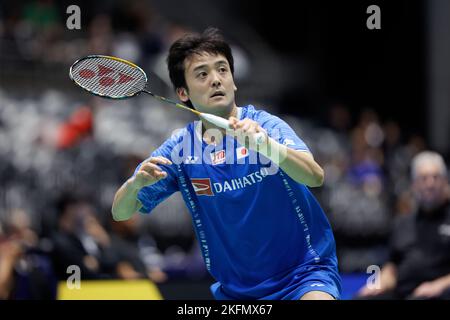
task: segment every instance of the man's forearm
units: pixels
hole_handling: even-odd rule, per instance
[[[276,164],[288,174],[293,180],[311,187],[321,186],[323,184],[324,174],[323,170],[314,160],[311,154],[304,152],[291,149],[281,144],[269,137],[268,142],[260,147],[258,151]]]
[[[140,189],[135,186],[132,179],[130,179],[124,183],[116,193],[112,207],[112,211],[113,219],[117,221],[128,220],[134,213],[140,209],[141,205],[137,199],[137,195]]]

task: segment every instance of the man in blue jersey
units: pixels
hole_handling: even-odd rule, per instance
[[[339,299],[340,283],[333,233],[324,212],[308,188],[323,185],[324,174],[305,144],[286,123],[277,117],[251,106],[237,107],[235,100],[234,65],[230,47],[216,29],[209,28],[202,34],[189,34],[176,41],[171,47],[167,59],[170,77],[180,100],[198,110],[229,119],[230,130],[225,131],[206,121],[193,122],[168,139],[136,168],[135,172],[116,193],[112,209],[114,220],[126,220],[136,212],[147,213],[176,191],[180,191],[189,210],[207,269],[217,281],[211,288],[216,299]],[[259,144],[254,143],[253,138],[262,131],[265,140]]]

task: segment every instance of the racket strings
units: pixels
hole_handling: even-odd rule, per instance
[[[72,67],[72,76],[75,82],[87,90],[99,95],[115,98],[122,98],[132,96],[144,89],[147,81],[145,74],[141,69],[132,66],[124,62],[104,57],[92,57],[80,61]]]

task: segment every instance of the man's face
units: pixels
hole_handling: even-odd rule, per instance
[[[187,89],[181,88],[177,90],[180,100],[185,101],[190,100],[197,111],[215,114],[221,116],[228,116],[235,104],[235,92],[236,88],[229,64],[226,58],[222,55],[218,55],[206,53],[200,55],[194,54],[184,60],[185,74]]]
[[[413,183],[413,187],[415,194],[420,206],[426,209],[432,209],[442,204],[445,199],[448,186],[447,178],[441,173],[439,166],[433,163],[422,163],[416,170],[416,176]]]

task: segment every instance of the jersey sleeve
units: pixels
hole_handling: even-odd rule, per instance
[[[138,210],[142,213],[149,213],[160,203],[166,199],[175,192],[179,191],[176,166],[172,160],[172,152],[178,143],[179,136],[173,136],[165,141],[161,146],[151,153],[150,158],[160,156],[164,157],[172,161],[173,165],[157,164],[163,171],[167,172],[167,177],[158,181],[157,183],[143,188],[138,192],[137,198],[143,206]],[[147,157],[135,170],[133,176],[136,174],[141,166],[148,158]]]
[[[258,111],[256,114],[256,120],[262,128],[266,130],[269,136],[281,144],[293,149],[302,151],[311,152],[310,150],[303,140],[297,136],[293,129],[284,121],[278,117],[270,114],[264,111]]]

